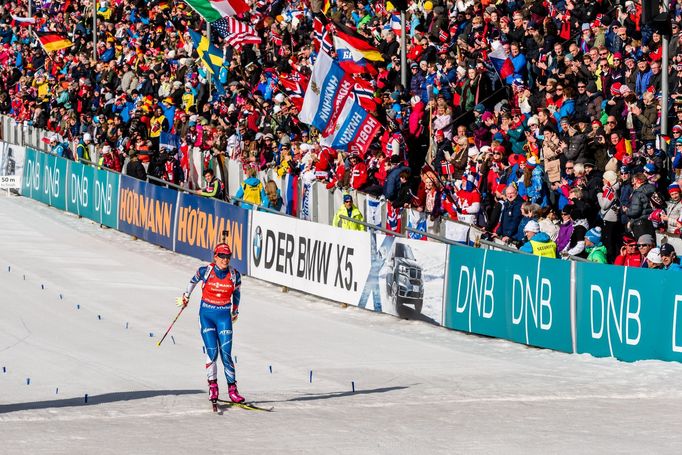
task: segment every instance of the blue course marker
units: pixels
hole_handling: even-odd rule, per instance
[[[352,392],[355,393],[355,384],[353,380],[352,383]]]
[[[30,385],[30,378],[26,378],[26,385]]]
[[[84,403],[86,403],[87,405],[88,401],[88,394],[85,394],[84,397]]]
[[[272,367],[273,366],[269,365],[269,371],[272,375]]]
[[[313,379],[313,372],[314,371],[310,370],[309,378],[309,382],[312,383]]]

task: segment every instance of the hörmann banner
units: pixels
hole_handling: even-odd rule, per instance
[[[625,267],[605,266],[599,264],[579,263],[576,270],[577,328],[577,351],[600,357],[609,356],[628,361],[655,359],[682,361],[682,282],[680,272]]]
[[[251,230],[250,274],[254,277],[333,300],[356,305],[363,290],[370,268],[369,245],[370,241],[368,232],[350,231],[278,215],[256,211],[252,213]]]
[[[225,239],[232,251],[231,265],[245,275],[248,271],[247,247],[248,243],[248,210],[219,200],[182,193],[179,197],[177,209],[177,224],[175,234],[175,251],[184,254],[208,261],[213,261],[213,250],[216,244],[222,241],[223,233],[227,234]]]
[[[177,191],[148,183],[125,175],[120,175],[120,182],[118,216],[119,230],[173,251],[173,236],[175,224],[175,212],[178,196]]]
[[[451,246],[449,253],[444,325],[449,328],[506,339],[529,345],[549,348],[572,353],[572,344],[570,310],[570,263],[559,260],[488,250]]]

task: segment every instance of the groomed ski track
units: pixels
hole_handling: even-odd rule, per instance
[[[222,415],[214,415],[207,399],[202,348],[198,325],[198,291],[161,348],[155,345],[177,312],[174,302],[201,261],[169,252],[25,198],[7,196],[0,193],[0,452],[4,454],[68,454],[351,453],[410,454],[433,453],[678,453],[682,438],[678,423],[682,401],[682,365],[657,361],[628,363],[530,348],[504,341],[463,334],[416,321],[406,321],[350,307],[346,308],[249,278],[244,279],[239,321],[235,327],[235,350],[240,391],[248,400],[275,410],[271,414],[227,407]],[[220,376],[221,392],[226,396],[225,376]]]

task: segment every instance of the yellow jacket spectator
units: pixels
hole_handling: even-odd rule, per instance
[[[355,220],[364,221],[364,217],[358,208],[353,202],[352,195],[346,194],[343,198],[343,205],[337,211],[333,220],[333,226],[340,227],[344,229],[360,231],[365,231],[365,227],[361,224],[341,218],[342,215]]]

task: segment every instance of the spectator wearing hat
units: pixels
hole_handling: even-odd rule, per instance
[[[563,255],[568,255],[582,257],[586,257],[584,239],[586,233],[589,228],[586,220],[582,216],[579,209],[578,211],[574,205],[566,205],[562,211],[562,222],[559,229],[559,234],[557,238],[557,243],[558,251]]]
[[[130,159],[126,165],[125,174],[134,178],[145,181],[147,180],[147,173],[143,165],[139,159],[138,153],[136,151],[132,151],[130,155]]]
[[[551,239],[549,235],[540,231],[540,226],[536,220],[529,220],[523,229],[525,237],[527,240],[520,248],[520,250],[537,256],[552,258],[556,258],[557,250],[557,244]]]
[[[664,269],[669,270],[678,271],[682,271],[682,266],[680,265],[680,261],[672,244],[668,243],[663,243],[660,248],[660,253]]]
[[[343,229],[359,231],[363,231],[366,229],[362,224],[341,218],[341,215],[354,220],[364,221],[363,216],[358,207],[353,202],[353,197],[349,194],[344,194],[343,199],[343,204],[337,211],[333,219],[332,225]]]
[[[613,263],[616,265],[631,267],[640,267],[642,263],[643,258],[637,247],[637,240],[629,235],[623,235],[623,245],[620,250],[620,254],[615,259]]]
[[[648,234],[644,234],[639,236],[637,242],[637,246],[638,250],[644,259],[640,267],[645,268],[649,268],[648,257],[649,252],[655,248],[656,244],[655,240],[653,235]]]
[[[646,174],[639,173],[634,176],[632,181],[633,189],[632,195],[629,201],[624,205],[623,210],[628,218],[628,223],[631,224],[639,220],[646,220],[652,211],[649,202],[650,196],[655,192],[655,188],[649,183]],[[634,229],[632,226],[630,229]]]
[[[663,260],[661,254],[661,249],[657,248],[653,248],[647,253],[645,263],[647,268],[652,269],[663,269],[664,267]],[[642,267],[646,266],[643,263]]]
[[[643,56],[637,62],[637,72],[635,80],[635,92],[638,97],[642,97],[643,93],[649,88],[652,75],[647,58]]]
[[[606,247],[603,245],[601,240],[602,234],[601,228],[597,226],[586,232],[585,239],[585,249],[587,253],[587,261],[604,264],[608,263]]]
[[[678,183],[674,182],[668,186],[668,194],[670,198],[666,205],[665,213],[661,215],[661,220],[666,223],[666,231],[670,233],[679,233],[680,228],[682,225],[680,221],[682,217],[682,204],[681,189]]]
[[[599,207],[599,217],[603,222],[603,228],[601,237],[602,243],[606,250],[609,264],[613,261],[618,253],[619,240],[621,236],[622,229],[622,225],[620,221],[620,202],[618,198],[618,192],[620,188],[620,183],[618,180],[618,175],[612,171],[607,171],[603,173],[602,184],[602,190],[597,196]]]

